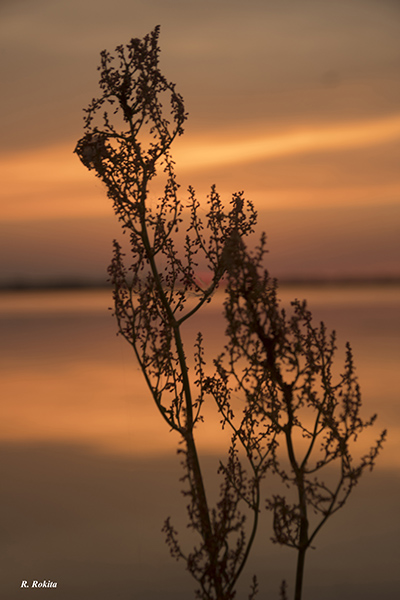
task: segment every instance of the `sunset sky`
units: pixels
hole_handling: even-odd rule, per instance
[[[212,183],[228,205],[233,193],[242,189],[258,210],[258,232],[268,233],[267,267],[272,275],[282,279],[396,278],[400,282],[400,0],[0,0],[0,289],[1,452],[0,475],[3,486],[0,551],[4,565],[0,596],[20,600],[20,580],[48,577],[60,582],[57,600],[127,598],[177,600],[191,597],[183,565],[170,560],[160,531],[167,514],[176,515],[179,530],[186,531],[182,509],[188,500],[179,495],[176,443],[152,402],[131,348],[116,332],[109,290],[9,290],[13,285],[105,281],[113,240],[122,233],[100,180],[84,168],[73,150],[83,134],[83,110],[98,94],[100,52],[142,37],[160,25],[161,70],[183,96],[189,118],[172,151],[183,198],[190,184],[195,188],[203,210]],[[338,332],[337,368],[341,370],[346,340],[351,341],[363,395],[363,418],[378,412],[377,423],[360,442],[367,448],[385,427],[389,429],[388,441],[375,473],[366,475],[344,512],[321,537],[306,576],[308,600],[400,598],[398,576],[400,429],[398,377],[399,351],[399,285],[315,286],[299,283],[281,290],[282,305],[289,309],[294,292],[309,302],[315,320]],[[294,573],[294,554],[288,558],[275,546],[266,551],[270,522],[265,520],[250,566],[261,575],[261,597],[277,597],[280,582]],[[207,369],[223,348],[226,323],[222,316],[223,294],[218,295],[182,327],[189,358],[198,330],[204,331]],[[203,463],[211,474],[221,453],[220,416],[212,406],[203,429],[196,430]]]
[[[191,183],[203,199],[214,182],[227,202],[234,191],[243,189],[259,210],[259,227],[269,235],[270,265],[278,277],[331,276],[372,277],[399,276],[400,130],[400,4],[395,0],[279,1],[239,0],[114,0],[78,0],[0,1],[0,30],[2,75],[0,157],[1,188],[0,221],[0,282],[103,277],[110,256],[111,238],[119,231],[101,183],[85,170],[72,152],[82,133],[82,110],[98,92],[99,54],[161,25],[161,66],[167,77],[176,83],[185,100],[189,118],[184,136],[176,142],[174,152],[182,194]]]

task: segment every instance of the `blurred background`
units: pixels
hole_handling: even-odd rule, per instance
[[[171,560],[159,529],[170,513],[185,530],[184,502],[179,493],[179,462],[175,455],[175,441],[159,420],[127,344],[115,336],[116,327],[108,309],[112,294],[104,288],[113,238],[121,234],[101,183],[81,165],[73,150],[83,131],[83,110],[98,92],[99,51],[110,50],[161,25],[161,68],[183,96],[189,116],[184,135],[175,144],[176,169],[183,197],[190,183],[203,203],[213,183],[227,204],[235,191],[243,190],[259,212],[258,232],[267,231],[269,252],[266,266],[282,283],[282,301],[287,304],[294,297],[307,298],[314,315],[338,331],[340,354],[347,339],[353,344],[366,414],[379,413],[376,431],[388,426],[390,438],[376,470],[361,482],[347,506],[317,538],[317,549],[309,558],[305,590],[307,600],[395,598],[400,592],[398,569],[400,432],[398,367],[399,348],[400,62],[400,6],[397,0],[281,0],[170,0],[85,0],[0,0],[0,61],[2,77],[0,140],[0,188],[1,466],[4,485],[0,527],[1,554],[6,574],[0,585],[8,599],[20,598],[22,579],[57,580],[56,598],[112,598],[149,600],[191,598],[191,582],[183,567]],[[281,578],[293,579],[294,553],[270,546],[268,515],[243,583],[246,588],[254,570],[260,573],[262,597],[277,598]],[[221,350],[225,339],[219,297],[188,330],[204,330],[210,360]],[[210,422],[200,434],[207,472],[214,486],[215,456],[219,449],[217,428]]]
[[[259,209],[259,227],[268,233],[271,268],[278,277],[364,277],[383,278],[400,277],[398,259],[400,119],[399,43],[398,34],[400,8],[397,1],[358,0],[333,2],[316,0],[290,1],[182,1],[107,1],[1,1],[2,78],[0,156],[1,180],[1,283],[78,279],[104,280],[114,223],[111,208],[100,183],[84,169],[72,151],[82,134],[83,110],[98,92],[99,52],[148,33],[157,24],[161,24],[161,67],[183,96],[189,113],[185,135],[176,142],[174,154],[183,195],[190,183],[204,200],[213,182],[227,202],[234,191],[243,190]]]

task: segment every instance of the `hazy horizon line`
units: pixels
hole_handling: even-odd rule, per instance
[[[89,280],[78,278],[65,278],[67,279],[53,280],[49,279],[33,281],[23,280],[19,280],[0,282],[0,292],[19,291],[41,291],[68,290],[111,289],[113,285],[104,280]],[[277,280],[279,286],[296,286],[305,285],[316,286],[376,285],[400,285],[400,276],[390,275],[381,276],[377,275],[373,276],[339,276],[315,276],[293,277],[287,276],[272,278]]]

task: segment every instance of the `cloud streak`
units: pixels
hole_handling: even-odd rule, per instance
[[[234,140],[230,142],[220,142],[201,140],[192,142],[189,148],[183,144],[174,154],[180,169],[198,170],[213,167],[240,164],[256,161],[272,159],[278,157],[317,152],[328,152],[379,145],[400,139],[400,115],[395,115],[387,118],[350,123],[332,126],[306,128],[271,136],[266,134],[261,137]]]
[[[282,171],[285,158],[295,158],[314,153],[322,154],[335,153],[339,162],[343,163],[345,151],[389,145],[400,138],[400,114],[385,118],[338,124],[327,124],[319,127],[311,126],[283,132],[249,137],[245,135],[234,137],[223,131],[216,140],[216,134],[187,136],[178,141],[173,153],[179,175],[190,176],[212,170],[214,177],[220,169],[257,164],[277,159]],[[0,175],[2,182],[2,221],[24,218],[38,219],[65,215],[108,214],[110,209],[101,184],[85,170],[73,154],[71,145],[60,144],[35,150],[19,152],[0,156]],[[274,203],[273,196],[280,205],[312,202],[313,188],[318,197],[335,194],[331,201],[336,204],[338,192],[348,203],[352,197],[357,204],[364,202],[369,203],[380,199],[391,202],[398,197],[399,182],[391,180],[363,183],[346,181],[343,172],[341,183],[336,182],[333,190],[322,189],[315,178],[311,179],[305,187],[297,184],[295,195],[298,201],[293,200],[294,189],[287,189],[287,182],[283,176],[281,186],[269,195],[269,202]],[[251,177],[243,175],[245,189],[251,189],[253,198],[265,195],[265,190],[269,187],[267,174],[260,175],[259,190],[255,190]]]

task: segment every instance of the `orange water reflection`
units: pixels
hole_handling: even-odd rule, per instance
[[[37,441],[79,443],[109,452],[148,456],[175,451],[177,438],[168,430],[152,402],[142,376],[135,364],[132,350],[126,342],[115,335],[115,325],[108,309],[110,303],[110,291],[92,291],[3,293],[0,298],[1,346],[1,440],[24,442]],[[399,322],[396,318],[400,297],[399,288],[359,287],[358,288],[282,288],[281,296],[284,303],[295,297],[306,297],[317,319],[324,318],[329,326],[337,328],[341,347],[348,338],[354,347],[357,369],[364,396],[365,416],[375,411],[379,413],[378,426],[364,438],[366,446],[386,426],[389,430],[389,441],[380,463],[391,468],[400,466],[400,417],[398,407],[397,367],[400,351],[398,345]],[[222,293],[214,303],[205,307],[200,317],[186,329],[190,347],[199,328],[204,332],[209,357],[215,356],[223,345],[224,322],[221,318]],[[199,444],[204,452],[213,453],[226,443],[226,435],[221,437],[218,417],[211,405],[206,423],[198,431]]]

